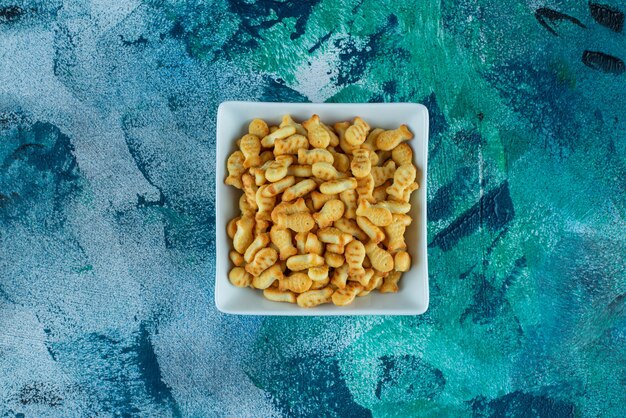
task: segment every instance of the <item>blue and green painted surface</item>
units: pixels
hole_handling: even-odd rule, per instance
[[[212,1],[0,1],[0,415],[7,416],[398,416],[470,416],[623,417],[626,413],[626,45],[623,2],[612,0],[602,2],[465,0],[461,1]],[[214,256],[214,204],[215,115],[218,103],[229,99],[279,101],[380,102],[405,101],[426,103],[432,115],[428,191],[431,306],[421,317],[278,318],[225,316],[217,312],[213,303]]]

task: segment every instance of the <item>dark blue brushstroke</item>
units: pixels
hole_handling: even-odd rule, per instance
[[[76,37],[68,27],[64,26],[59,26],[55,28],[54,45],[53,70],[55,76],[60,77],[68,88],[74,83],[69,82],[72,78],[72,71],[78,64],[78,58],[76,54],[77,45],[77,41]]]
[[[384,93],[392,97],[396,97],[394,96],[396,95],[398,90],[397,81],[393,80],[389,81],[387,81],[383,83],[383,89]]]
[[[434,159],[437,157],[443,138],[441,134],[447,130],[449,126],[443,113],[438,104],[435,94],[433,93],[421,100],[421,103],[427,107],[429,112],[429,159]]]
[[[307,97],[285,85],[284,81],[279,79],[277,80],[267,77],[264,84],[260,99],[261,101],[276,102],[290,102],[303,103],[310,102]]]
[[[146,199],[145,196],[138,194],[137,197],[137,202],[136,207],[138,208],[155,207],[164,207],[165,205],[165,198],[164,196],[161,192],[159,195],[159,199],[156,201],[151,201]]]
[[[136,39],[134,40],[126,40],[123,35],[119,35],[119,37],[121,41],[124,46],[144,46],[148,44],[148,39],[141,35]]]
[[[476,150],[479,145],[487,143],[486,142],[480,133],[474,129],[468,130],[461,130],[455,134],[452,140],[461,148]]]
[[[626,312],[626,293],[621,293],[623,294],[618,295],[615,299],[611,301],[607,307],[608,312],[612,315],[617,317],[618,316],[623,316]]]
[[[130,131],[135,125],[136,121],[131,116],[127,115],[122,118],[122,128],[124,132],[124,137],[128,150],[134,161],[138,170],[140,171],[146,181],[152,186],[159,191],[159,201],[163,201],[165,205],[168,201],[161,187],[158,186],[152,178],[148,169],[148,165],[141,156],[139,141],[134,138],[130,132]]]
[[[27,122],[26,115],[18,111],[0,111],[0,130],[10,129],[15,128]]]
[[[172,395],[171,390],[162,380],[162,373],[150,338],[150,334],[146,322],[141,322],[136,344],[133,348],[136,354],[138,367],[148,395],[156,402],[160,404],[169,406],[173,415],[178,417],[182,416],[177,404]]]
[[[612,352],[616,353],[619,358],[623,357],[623,348],[626,342],[625,329],[626,331],[626,293],[622,293],[607,305],[605,310],[607,314],[607,324],[612,324],[602,334],[601,336],[594,341],[594,345],[600,348],[607,353]],[[626,375],[622,381],[622,385],[626,387]]]
[[[19,401],[22,405],[30,405],[34,404],[47,406],[52,408],[60,406],[63,404],[63,398],[56,387],[50,385],[50,384],[39,382],[34,382],[32,383],[28,383],[21,387],[18,393]]]
[[[132,378],[128,376],[131,369],[134,373],[134,363],[127,361],[128,355],[120,341],[105,335],[97,333],[90,333],[83,338],[63,343],[55,343],[51,344],[53,351],[57,353],[57,357],[62,359],[66,356],[71,358],[75,356],[85,361],[80,367],[90,370],[89,379],[98,382],[105,382],[110,385],[111,390],[104,392],[95,391],[91,392],[100,408],[100,412],[106,415],[114,412],[122,416],[137,415],[140,411],[136,406],[138,395],[144,395],[141,392],[137,393],[137,388],[128,384]]]
[[[179,21],[176,21],[172,26],[169,31],[169,35],[173,37],[173,38],[180,39],[184,36],[185,32],[185,28],[183,24]],[[163,39],[165,38],[160,38]]]
[[[625,14],[618,9],[609,5],[594,3],[590,2],[589,5],[590,13],[594,20],[601,25],[606,27],[615,32],[622,32],[624,26]]]
[[[61,0],[31,1],[15,0],[14,4],[0,5],[0,25],[19,25],[24,23],[27,19],[31,19],[31,22],[36,20],[40,24],[42,21],[49,22],[53,19],[57,18],[58,13],[63,7]]]
[[[151,174],[155,168],[150,164],[150,160],[145,157],[146,145],[133,135],[132,131],[138,123],[131,115],[125,115],[122,126],[126,143],[130,154],[134,160],[137,168],[148,182],[160,192],[157,201],[152,201],[141,195],[137,196],[136,207],[140,208],[157,210],[162,217],[164,230],[164,240],[166,248],[171,249],[199,250],[204,251],[209,247],[214,244],[212,239],[215,221],[213,208],[207,207],[206,202],[199,202],[187,197],[170,197],[153,178]],[[117,220],[122,223],[125,213],[120,213]]]
[[[52,344],[50,343],[49,342],[52,332],[50,328],[44,326],[43,330],[46,335],[46,339],[44,342],[44,344],[52,360],[56,362],[57,360],[56,352],[55,351]],[[37,315],[38,320],[41,322],[41,321]]]
[[[505,309],[511,309],[506,298],[506,292],[508,288],[520,275],[527,264],[527,259],[523,256],[516,260],[512,271],[505,277],[501,286],[497,288],[481,274],[477,275],[478,281],[475,285],[475,291],[471,305],[464,311],[460,318],[461,323],[465,322],[469,317],[473,323],[480,324],[486,324],[503,313]]]
[[[48,123],[36,122],[31,126],[24,129],[18,127],[18,135],[14,139],[17,143],[12,153],[3,160],[2,168],[7,169],[11,164],[17,160],[21,160],[41,171],[53,171],[60,175],[74,181],[78,177],[75,172],[76,166],[76,161],[68,156],[68,152],[73,153],[74,149],[68,137],[62,133],[56,126]]]
[[[230,61],[236,59],[238,55],[245,54],[259,46],[263,39],[265,30],[290,19],[295,19],[295,29],[290,35],[291,41],[300,38],[305,31],[308,20],[314,7],[318,4],[320,0],[313,0],[301,2],[283,2],[274,0],[259,2],[251,2],[244,0],[228,0],[228,14],[216,14],[215,6],[209,3],[191,4],[187,7],[173,7],[168,11],[172,15],[173,23],[170,28],[159,35],[162,40],[169,37],[181,40],[184,44],[187,54],[192,57],[216,62],[222,59]],[[219,31],[217,27],[222,25],[232,27],[224,37],[214,37],[213,34]]]
[[[556,28],[555,23],[563,21],[568,21],[582,28],[587,28],[580,20],[568,15],[546,7],[540,7],[535,12],[535,17],[539,23],[551,33],[555,36],[559,36],[559,35],[555,28]]]
[[[338,74],[336,82],[337,86],[344,86],[352,84],[361,80],[368,67],[371,63],[376,61],[376,56],[382,53],[381,49],[381,45],[383,37],[398,30],[398,20],[396,16],[392,14],[388,18],[386,24],[373,34],[369,36],[365,44],[359,47],[354,39],[350,38],[344,39],[339,39],[335,41],[335,46],[340,49],[339,56],[340,62],[338,65]],[[407,59],[411,55],[406,51],[396,50],[394,54],[388,54],[398,60]]]
[[[489,257],[493,251],[498,245],[506,235],[508,233],[509,229],[508,227],[504,227],[492,241],[485,251],[485,260],[482,261],[488,261],[487,257]]]
[[[460,239],[474,233],[481,226],[486,227],[491,231],[498,231],[511,221],[514,216],[514,212],[513,203],[510,196],[508,182],[506,181],[486,194],[474,205],[462,214],[447,227],[435,235],[434,239],[429,245],[429,247],[439,246],[443,251],[448,251],[452,249]]]
[[[440,134],[448,129],[449,125],[447,121],[443,112],[439,106],[435,93],[432,93],[421,100],[421,103],[428,108],[429,112],[429,125],[430,137],[436,137]]]
[[[311,54],[317,50],[319,48],[329,39],[333,32],[334,31],[330,31],[318,40],[308,51],[309,54]]]
[[[456,202],[461,201],[468,197],[471,190],[470,182],[473,180],[472,171],[469,167],[461,167],[455,174],[453,179],[439,188],[433,197],[428,203],[428,215],[429,221],[437,221],[448,218],[453,215]]]
[[[444,375],[440,370],[424,362],[421,358],[411,355],[404,355],[400,356],[384,356],[380,358],[382,375],[379,379],[375,392],[376,397],[384,402],[393,402],[397,396],[398,390],[401,387],[405,392],[404,398],[415,399],[426,399],[431,400],[444,390],[446,382]],[[400,382],[411,382],[408,386],[402,387]]]
[[[357,11],[362,5],[364,1],[365,0],[358,0],[352,9],[352,14],[355,14]]]
[[[590,68],[606,73],[618,75],[624,73],[626,70],[626,65],[622,59],[605,53],[600,51],[594,51],[584,50],[582,57],[582,62]]]
[[[15,303],[15,301],[3,288],[1,284],[0,285],[0,300],[4,300],[11,303]]]
[[[576,410],[572,403],[551,398],[546,396],[526,394],[520,391],[516,391],[492,400],[481,397],[473,399],[470,403],[472,408],[473,416],[478,417],[505,417],[528,418],[544,417],[555,418],[565,418],[574,417]]]
[[[248,374],[256,385],[272,395],[273,401],[285,416],[310,417],[328,416],[353,417],[371,417],[371,412],[355,402],[349,389],[346,385],[341,373],[337,360],[320,354],[309,354],[295,357],[270,358],[262,362],[251,364]]]
[[[251,3],[244,0],[229,0],[229,10],[237,15],[240,21],[237,31],[233,35],[229,42],[226,42],[225,46],[232,44],[245,49],[258,46],[258,39],[262,36],[261,31],[269,28],[287,19],[292,18],[296,19],[294,32],[290,34],[290,39],[293,40],[297,39],[304,34],[306,24],[314,6],[318,4],[320,0],[313,0],[302,2],[292,2],[268,1]],[[268,19],[275,14],[276,18]]]
[[[460,318],[460,322],[464,323],[469,316],[473,323],[484,324],[491,320],[502,311],[504,300],[504,294],[501,289],[497,289],[486,279],[484,275],[479,274],[477,288],[473,298],[473,302],[463,313]]]
[[[475,264],[470,267],[470,268],[459,275],[459,279],[461,280],[465,280],[466,279],[471,275],[473,271],[477,266],[479,264]]]
[[[0,222],[8,222],[20,219],[30,214],[36,217],[50,218],[50,223],[62,224],[64,220],[61,215],[65,200],[80,191],[80,173],[74,154],[74,149],[69,137],[63,134],[59,128],[49,123],[39,122],[31,123],[26,117],[15,117],[16,125],[7,120],[5,131],[0,132],[2,143],[0,154],[2,158],[0,170]],[[47,207],[47,211],[36,211],[37,207]],[[45,203],[45,198],[51,198],[49,204]],[[46,224],[45,219],[40,219],[42,225]]]
[[[386,101],[384,95],[380,93],[377,93],[370,97],[367,101],[369,103],[383,103]]]
[[[497,65],[483,76],[489,82],[510,105],[514,111],[528,120],[532,126],[541,127],[541,131],[549,134],[540,136],[544,139],[544,148],[548,150],[551,155],[562,157],[566,151],[575,149],[576,141],[590,141],[594,138],[586,138],[578,133],[582,130],[579,120],[585,120],[589,113],[587,108],[579,108],[573,103],[580,103],[579,97],[568,84],[562,81],[556,72],[536,66],[530,66],[523,61],[510,64]],[[579,116],[584,113],[585,117]]]
[[[14,22],[20,19],[25,13],[24,9],[18,6],[8,6],[0,8],[0,23],[5,23]]]

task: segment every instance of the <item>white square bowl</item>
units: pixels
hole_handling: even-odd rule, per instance
[[[357,104],[237,102],[222,102],[218,109],[217,122],[216,181],[216,259],[215,300],[217,308],[224,313],[251,315],[323,316],[328,315],[419,315],[427,310],[429,301],[426,217],[426,192],[428,137],[428,109],[421,104],[407,103],[365,103]],[[360,116],[372,126],[393,130],[403,123],[408,125],[416,137],[407,143],[413,148],[414,162],[417,167],[417,181],[421,187],[411,197],[412,208],[410,214],[413,221],[406,231],[405,237],[412,260],[412,268],[402,275],[399,292],[382,294],[375,291],[368,296],[355,299],[351,306],[339,307],[329,304],[307,309],[301,308],[294,304],[272,302],[264,298],[261,290],[234,287],[228,280],[228,271],[232,268],[228,254],[232,246],[226,231],[228,221],[239,214],[238,202],[242,192],[236,188],[223,184],[227,175],[226,164],[228,156],[236,149],[235,141],[246,133],[249,122],[255,118],[264,119],[269,124],[278,125],[284,114],[290,114],[297,121],[307,120],[312,114],[318,114],[323,122],[330,124]]]

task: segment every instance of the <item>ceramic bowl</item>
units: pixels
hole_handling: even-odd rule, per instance
[[[424,313],[428,309],[429,299],[426,221],[427,217],[426,192],[428,137],[428,109],[421,104],[407,103],[371,103],[363,104],[235,102],[230,101],[221,103],[218,109],[217,120],[216,183],[216,257],[215,304],[220,311],[231,314],[260,315],[320,316],[325,315],[416,315]],[[372,126],[387,129],[394,129],[406,123],[415,136],[408,143],[414,151],[414,162],[417,167],[417,180],[421,187],[413,193],[411,199],[412,209],[409,214],[413,221],[406,231],[405,238],[412,261],[412,268],[403,274],[399,292],[382,294],[374,291],[365,297],[357,297],[351,305],[343,307],[327,304],[307,309],[301,308],[294,304],[272,302],[264,298],[262,291],[249,288],[237,288],[228,281],[228,273],[232,266],[228,256],[232,244],[226,232],[226,225],[231,218],[239,215],[238,202],[242,192],[234,187],[225,185],[223,181],[227,175],[226,164],[228,156],[236,149],[235,141],[247,132],[247,126],[253,118],[262,118],[269,124],[278,125],[283,114],[290,114],[297,121],[305,120],[317,113],[325,124],[332,124],[339,121],[351,120],[356,116],[360,116]]]

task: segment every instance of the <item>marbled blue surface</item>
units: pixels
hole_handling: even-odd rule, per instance
[[[294,2],[209,1],[0,1],[0,415],[9,416],[414,416],[623,417],[626,413],[626,83],[623,3],[469,0],[431,2],[326,0]],[[213,301],[215,244],[214,196],[215,120],[218,103],[230,99],[282,101],[412,101],[427,104],[431,114],[428,192],[431,305],[427,314],[417,317],[276,318],[225,316],[216,311]]]

